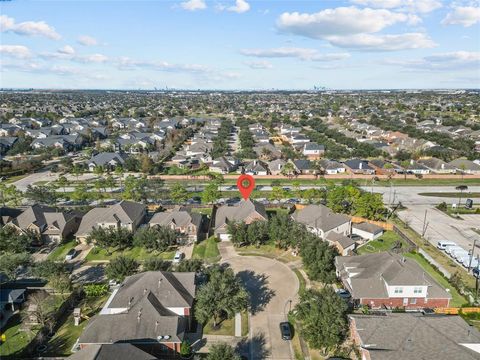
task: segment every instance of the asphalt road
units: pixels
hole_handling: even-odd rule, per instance
[[[284,264],[278,261],[262,257],[237,255],[230,242],[221,242],[219,247],[223,263],[228,263],[242,280],[251,295],[251,308],[248,350],[250,360],[269,359],[281,360],[286,359],[294,359],[290,341],[282,340],[279,327],[279,323],[286,320],[286,314],[298,301],[297,295],[299,287],[299,283],[295,274]]]

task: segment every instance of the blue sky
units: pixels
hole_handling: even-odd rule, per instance
[[[281,0],[260,1],[246,0],[122,1],[13,1],[0,1],[0,87],[153,89],[158,88],[211,89],[311,89],[315,86],[338,89],[411,88],[478,88],[480,83],[480,1],[404,0],[291,1]]]

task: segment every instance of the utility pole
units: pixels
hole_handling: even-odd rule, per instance
[[[478,297],[479,283],[480,263],[480,257],[478,254],[477,256],[477,275],[474,274],[476,281],[476,293],[475,298],[477,301]]]
[[[427,210],[426,208],[425,212],[423,224],[422,231],[422,236],[423,238],[425,234],[427,229],[427,225],[426,221],[427,217]]]
[[[469,273],[470,270],[472,261],[474,254],[475,247],[477,239],[474,239],[472,249],[472,253],[470,255],[468,270]]]

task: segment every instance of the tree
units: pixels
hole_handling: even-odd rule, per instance
[[[217,182],[213,182],[209,184],[208,184],[205,188],[201,195],[202,203],[211,204],[215,202],[220,198],[221,194],[222,193],[218,190],[218,186]]]
[[[98,165],[96,166],[95,166],[93,171],[95,175],[98,175],[96,176],[101,177],[105,171],[104,170],[103,166]]]
[[[50,205],[55,205],[57,198],[57,194],[53,186],[49,186],[43,185],[36,186],[28,185],[25,194],[26,197],[31,200],[38,203],[42,203]]]
[[[8,186],[7,184],[3,183],[0,182],[0,196],[1,202],[4,206],[7,204],[13,204],[17,207],[19,205],[23,197],[22,192],[17,189],[15,185],[12,185]]]
[[[31,238],[23,233],[19,233],[16,229],[10,226],[5,226],[2,228],[0,228],[0,253],[8,252],[15,253],[22,253],[26,252],[29,247],[31,242]]]
[[[150,174],[153,168],[153,162],[151,158],[148,155],[144,154],[141,158],[141,172],[143,172],[145,174]]]
[[[0,273],[2,273],[10,280],[16,280],[17,275],[19,267],[25,267],[31,264],[31,255],[27,253],[20,253],[16,254],[10,253],[5,253],[0,256]]]
[[[89,197],[89,195],[87,191],[87,188],[85,184],[81,183],[76,186],[74,190],[71,194],[71,199],[75,201],[82,202],[86,201]]]
[[[247,245],[249,244],[248,235],[248,225],[243,222],[229,222],[227,225],[227,231],[230,236],[230,239],[234,246],[238,247]]]
[[[118,165],[115,168],[114,172],[116,176],[117,176],[119,180],[120,188],[122,188],[122,183],[124,172],[123,167]]]
[[[355,209],[355,215],[357,216],[364,217],[368,219],[375,220],[381,219],[385,211],[382,196],[381,194],[375,193],[363,192],[357,200],[354,205]]]
[[[73,166],[71,171],[74,176],[76,176],[77,182],[78,180],[80,175],[82,175],[84,171],[82,167],[78,164],[73,165]]]
[[[209,348],[209,352],[206,358],[208,360],[241,360],[241,357],[235,351],[233,347],[225,343],[221,343],[219,344],[214,344]]]
[[[310,279],[320,281],[324,283],[330,283],[334,282],[336,278],[335,269],[335,258],[338,254],[336,248],[312,234],[306,234],[305,238],[300,243],[300,253],[306,270]]]
[[[187,259],[182,261],[176,266],[176,267],[175,271],[180,272],[196,272],[198,273],[202,271],[204,267],[203,262],[201,259]]]
[[[124,184],[123,199],[129,200],[140,201],[141,199],[145,199],[146,195],[147,181],[146,177],[138,178],[133,177],[135,176],[129,175],[125,180]]]
[[[31,269],[31,274],[42,279],[48,280],[59,277],[67,272],[65,264],[61,262],[57,262],[50,260],[46,260],[34,263]]]
[[[459,207],[461,205],[461,201],[463,194],[463,192],[468,190],[468,186],[464,185],[460,185],[455,188],[458,191],[460,191],[459,200],[459,205],[458,203]]]
[[[169,227],[165,226],[156,226],[152,227],[145,227],[140,229],[136,232],[134,236],[133,241],[134,246],[144,247],[150,250],[156,250],[160,252],[166,251],[169,247],[176,244],[177,240],[177,233]]]
[[[233,317],[235,313],[245,310],[249,302],[249,295],[240,281],[235,275],[232,269],[219,266],[220,265],[214,265],[205,271],[208,278],[208,282],[200,286],[196,297],[196,301],[195,315],[197,320],[204,324],[211,318],[213,318],[213,325],[215,328],[221,319]]]
[[[295,175],[295,168],[292,162],[287,162],[282,168],[280,172],[283,175],[289,177],[291,177]]]
[[[146,259],[143,264],[143,270],[146,271],[170,271],[171,267],[171,263],[170,261],[166,261],[160,258],[156,257],[152,257]]]
[[[270,201],[278,200],[276,201],[283,199],[287,197],[287,194],[285,190],[280,186],[273,186],[271,191],[268,197]]]
[[[63,188],[64,195],[66,192],[66,188],[69,183],[68,179],[66,177],[62,175],[57,180],[57,182],[58,186]]]
[[[134,259],[130,257],[124,256],[121,255],[111,260],[107,266],[105,271],[108,278],[114,280],[118,282],[122,282],[126,277],[135,274],[139,267],[139,263]]]
[[[346,316],[347,308],[346,304],[335,292],[331,286],[326,286],[319,291],[310,289],[300,294],[300,299],[299,303],[296,307],[296,318],[301,324],[301,328],[302,334],[312,348],[321,349],[327,352],[339,346],[346,337],[348,328]]]
[[[170,191],[170,196],[175,203],[185,203],[189,196],[188,192],[185,187],[185,186],[180,183],[174,183],[171,188]]]
[[[98,227],[92,229],[92,230],[86,239],[88,243],[92,243],[101,248],[107,249],[110,247],[116,247],[121,250],[130,247],[132,244],[132,234],[130,230],[121,227],[115,228],[104,228]]]

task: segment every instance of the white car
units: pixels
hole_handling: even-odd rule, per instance
[[[458,261],[462,258],[468,256],[469,256],[469,254],[466,250],[462,249],[460,249],[452,252],[452,256]]]
[[[69,250],[65,257],[65,261],[71,261],[77,254],[78,253],[76,249],[74,248],[73,248]]]
[[[450,255],[452,255],[452,253],[456,250],[465,250],[459,246],[450,246],[446,248],[445,252]]]
[[[178,251],[175,254],[173,261],[173,263],[178,263],[183,259],[184,255],[182,252]]]

